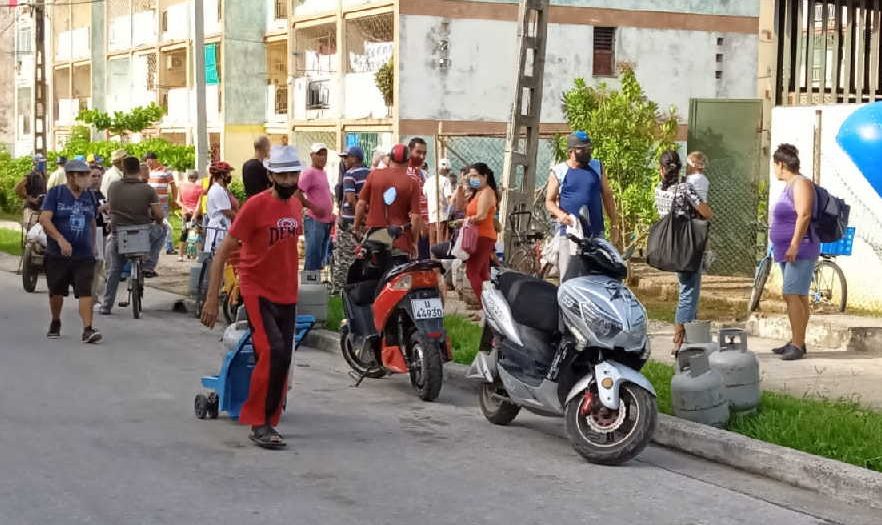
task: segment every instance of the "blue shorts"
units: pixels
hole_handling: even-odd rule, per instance
[[[812,281],[817,258],[811,259],[803,259],[792,262],[784,262],[780,263],[783,275],[782,295],[804,296],[808,296]]]

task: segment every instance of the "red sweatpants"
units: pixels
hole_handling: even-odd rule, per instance
[[[470,256],[466,264],[466,271],[467,277],[480,304],[482,305],[481,294],[484,282],[490,279],[490,265],[492,253],[495,248],[495,240],[485,237],[479,237],[476,252]]]
[[[252,296],[243,296],[244,303],[252,329],[252,339],[256,360],[250,383],[248,397],[242,408],[239,419],[239,423],[254,426],[268,424],[274,427],[278,425],[287,388],[288,369],[291,363],[294,338],[296,327],[296,305],[274,303],[262,297]]]

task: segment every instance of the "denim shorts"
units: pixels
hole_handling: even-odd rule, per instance
[[[792,262],[784,262],[780,263],[783,275],[783,284],[782,291],[783,295],[808,296],[814,273],[817,257],[810,259],[803,259]]]

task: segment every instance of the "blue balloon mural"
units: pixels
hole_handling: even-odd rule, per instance
[[[836,138],[837,142],[849,156],[880,197],[882,197],[882,102],[877,102],[862,107],[850,115],[842,125]]]

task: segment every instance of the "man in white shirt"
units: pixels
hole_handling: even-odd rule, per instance
[[[209,169],[212,183],[207,195],[207,214],[208,218],[207,229],[205,236],[204,251],[211,254],[220,246],[230,227],[235,214],[227,188],[231,178],[232,167],[227,162],[219,162],[212,165]]]
[[[690,183],[704,202],[708,202],[708,196],[710,183],[705,173],[708,164],[708,160],[705,154],[699,151],[694,151],[688,155],[687,159],[686,182]]]
[[[429,219],[429,239],[432,246],[447,240],[447,219],[449,203],[453,193],[449,178],[450,168],[450,163],[448,159],[440,159],[437,173],[428,177],[423,186],[423,191],[427,200]]]
[[[56,186],[67,184],[67,180],[66,173],[63,166],[67,163],[67,158],[63,156],[59,156],[56,161],[57,168],[49,177],[46,185],[48,190]]]
[[[112,152],[111,157],[112,166],[104,173],[101,184],[101,192],[106,198],[109,194],[109,187],[115,182],[123,179],[123,170],[122,172],[123,161],[127,155],[126,150],[119,149]]]

